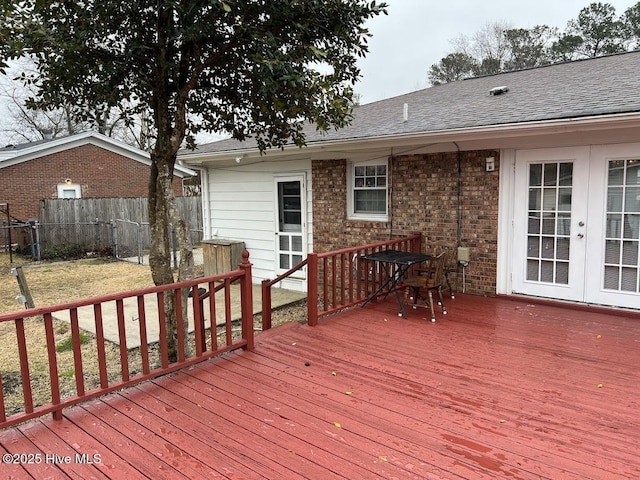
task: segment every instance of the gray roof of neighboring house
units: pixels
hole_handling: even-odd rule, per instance
[[[96,132],[89,131],[71,135],[15,145],[0,148],[0,169],[21,162],[43,157],[51,153],[91,143],[147,165],[151,164],[149,152],[144,151],[120,141]],[[180,176],[193,176],[196,172],[182,165],[175,164],[175,173]]]
[[[345,128],[322,133],[312,127],[307,129],[307,144],[326,141],[360,139],[465,128],[634,112],[640,112],[640,51],[625,53],[463,80],[425,89],[356,107],[352,124]],[[255,148],[254,140],[242,142],[227,139],[199,146],[196,151],[182,151],[186,156],[190,153],[212,153]],[[508,86],[508,92],[500,95],[489,95],[490,89],[501,86]],[[403,121],[404,103],[408,109],[408,121]]]

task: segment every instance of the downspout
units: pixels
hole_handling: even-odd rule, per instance
[[[204,167],[199,167],[200,172],[201,184],[201,196],[203,220],[203,240],[213,238],[211,219],[210,193],[209,188],[209,176],[208,169]]]
[[[388,177],[389,199],[389,229],[388,240],[392,239],[393,233],[393,166],[393,162],[394,158],[393,153],[393,148],[391,148],[390,154],[388,158],[388,169],[389,173]]]
[[[456,146],[457,150],[457,217],[457,226],[456,247],[460,247],[462,242],[461,243],[462,235],[462,178],[461,151],[459,145],[455,142],[451,142]]]

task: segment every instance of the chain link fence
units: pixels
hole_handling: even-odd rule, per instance
[[[2,223],[0,233],[0,244],[3,250],[13,253],[19,253],[34,260],[41,260],[53,258],[77,258],[85,256],[113,256],[122,260],[147,265],[151,243],[150,231],[148,222],[135,222],[124,219],[118,219],[106,221],[97,219],[92,222],[58,223],[40,223],[36,221],[28,223]],[[202,250],[199,246],[204,232],[200,229],[192,229],[191,234],[191,241],[194,246],[194,264],[203,265]],[[176,268],[180,259],[175,234],[171,231],[172,262]]]

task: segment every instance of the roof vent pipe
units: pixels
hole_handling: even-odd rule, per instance
[[[403,122],[407,122],[408,120],[408,103],[404,103],[403,108]]]

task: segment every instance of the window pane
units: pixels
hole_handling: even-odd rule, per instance
[[[540,186],[542,183],[542,164],[530,164],[529,181],[529,186]]]
[[[572,179],[573,163],[560,163],[560,173],[559,184],[562,186],[572,186]]]
[[[625,207],[624,212],[640,212],[640,187],[637,187],[627,187],[625,197]]]
[[[610,264],[618,264],[620,260],[620,241],[616,240],[607,240],[605,247],[605,263]]]
[[[528,241],[527,256],[530,257],[539,257],[540,253],[539,252],[540,241],[539,237],[535,236],[530,236],[529,238],[528,236]]]
[[[609,238],[620,238],[622,231],[622,215],[616,214],[607,214],[606,236]]]
[[[634,292],[638,291],[638,268],[628,268],[624,267],[626,268],[622,268],[621,289],[623,291],[627,291]]]
[[[549,282],[549,283],[553,282],[554,278],[553,272],[554,268],[554,262],[547,261],[543,261],[541,264],[541,276],[540,281],[545,282]]]
[[[609,186],[623,185],[625,161],[609,161],[608,182]]]
[[[605,269],[604,288],[606,289],[619,290],[619,268],[615,267],[607,266]]]
[[[624,222],[623,237],[627,239],[640,239],[640,215],[630,214],[632,215],[624,215]]]
[[[537,188],[529,188],[529,205],[528,210],[541,210],[541,189]]]
[[[543,217],[542,234],[553,235],[555,234],[555,229],[556,219],[554,214],[545,213]]]
[[[568,285],[569,263],[565,262],[558,262],[556,265],[556,276],[555,283],[560,284]]]
[[[607,200],[607,211],[612,212],[621,212],[622,210],[623,188],[611,187],[608,189]]]
[[[386,190],[366,189],[361,190],[356,190],[354,193],[354,209],[355,213],[386,214]]]
[[[539,262],[536,260],[528,260],[527,263],[527,280],[532,281],[538,281],[539,279],[538,272],[538,268]]]
[[[543,194],[543,209],[547,211],[556,211],[556,198],[557,190],[554,188],[545,188]]]
[[[300,236],[294,236],[291,238],[292,244],[291,250],[295,252],[302,252],[302,237]]]
[[[283,269],[287,269],[291,268],[291,267],[288,254],[280,254],[279,259],[280,257],[280,268]]]
[[[559,195],[558,208],[559,211],[571,211],[571,201],[572,197],[571,196],[572,192],[571,188],[560,188],[558,192]]]
[[[570,240],[567,238],[558,238],[557,243],[557,259],[564,260],[569,260],[569,252]]]
[[[567,236],[571,235],[571,213],[562,213],[558,215],[557,234]]]
[[[629,160],[627,164],[626,185],[640,185],[640,160]]]
[[[539,234],[541,230],[540,227],[540,217],[536,216],[531,216],[529,217],[528,228],[528,233],[531,234]]]
[[[557,186],[557,168],[558,164],[554,163],[549,163],[544,165],[544,186]]]
[[[638,246],[640,242],[636,241],[624,241],[623,246],[622,263],[626,265],[631,265],[636,266],[640,265],[638,261]]]
[[[541,257],[551,259],[555,258],[555,242],[553,237],[543,237],[542,242],[542,248]]]

